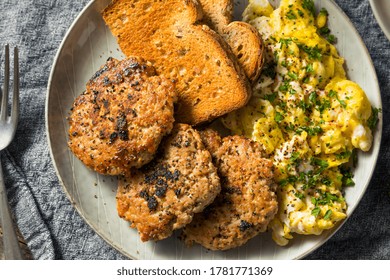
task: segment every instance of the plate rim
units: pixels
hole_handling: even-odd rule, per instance
[[[54,74],[56,70],[60,56],[69,37],[72,33],[74,28],[87,11],[92,8],[95,3],[101,0],[90,0],[78,14],[69,27],[64,35],[53,60],[50,72],[46,91],[45,112],[45,130],[48,143],[51,160],[61,187],[72,205],[86,224],[111,247],[115,249],[126,257],[135,260],[140,259],[119,246],[110,241],[108,237],[105,236],[85,216],[78,205],[70,194],[62,178],[58,169],[56,160],[53,153],[49,120],[49,109],[50,93],[52,89],[52,85]],[[375,143],[379,143],[375,147],[377,151],[374,155],[373,159],[374,163],[370,171],[370,175],[367,179],[367,182],[358,196],[355,204],[352,208],[348,207],[350,214],[333,228],[321,234],[322,235],[326,235],[323,239],[317,242],[314,246],[292,259],[302,259],[315,251],[322,246],[335,234],[340,230],[353,214],[359,205],[369,186],[376,168],[380,150],[382,145],[383,123],[383,115],[380,113],[378,123],[375,131],[374,138]],[[350,29],[358,39],[360,44],[363,48],[365,54],[369,61],[369,65],[374,76],[374,83],[375,87],[373,91],[378,94],[377,98],[381,107],[383,106],[379,83],[374,64],[366,45],[351,20],[339,5],[333,0],[326,0],[333,5],[344,18]],[[369,152],[374,153],[374,149]]]
[[[377,0],[369,0],[370,5],[377,22],[382,30],[384,34],[390,42],[390,28],[387,27],[381,14],[378,2]],[[390,25],[390,18],[389,20],[389,27]],[[380,2],[382,2],[381,0]]]
[[[370,171],[370,175],[367,179],[367,184],[363,188],[356,201],[356,203],[351,209],[349,205],[348,208],[349,214],[345,219],[340,222],[329,232],[327,237],[323,240],[314,246],[306,252],[298,256],[297,259],[301,259],[307,256],[312,253],[326,243],[333,236],[339,231],[354,213],[356,209],[359,205],[364,195],[365,195],[370,184],[378,162],[379,154],[382,144],[383,122],[382,118],[382,114],[380,114],[378,123],[376,128],[374,132],[374,141],[378,143],[376,147],[377,147],[377,151],[374,155],[374,166],[373,164]],[[374,91],[378,93],[379,102],[382,108],[383,106],[379,82],[374,64],[371,56],[366,45],[363,40],[352,21],[340,6],[333,0],[327,0],[335,6],[338,11],[342,14],[350,28],[355,34],[363,48],[366,55],[369,59],[369,63],[371,70],[374,74],[374,79],[375,89]],[[368,152],[374,152],[373,150]]]
[[[124,256],[136,260],[137,258],[133,256],[122,248],[113,243],[106,237],[93,225],[91,221],[86,218],[79,206],[74,199],[70,194],[61,176],[57,166],[56,160],[54,156],[52,147],[50,130],[49,117],[49,111],[50,95],[54,74],[58,65],[58,61],[65,45],[74,28],[87,11],[92,8],[95,2],[100,0],[90,0],[78,14],[74,19],[71,24],[68,28],[59,46],[55,56],[52,63],[50,72],[46,91],[45,110],[45,127],[46,137],[49,147],[50,158],[61,187],[69,201],[72,207],[75,208],[78,214],[82,219],[93,231],[96,234],[109,246],[115,249],[119,252]]]

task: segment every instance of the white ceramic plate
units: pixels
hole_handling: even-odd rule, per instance
[[[90,2],[74,22],[65,37],[55,59],[49,81],[46,109],[47,130],[52,157],[58,176],[69,198],[86,222],[103,238],[110,244],[124,254],[133,259],[295,259],[303,257],[324,243],[341,225],[318,236],[296,236],[288,247],[279,247],[273,242],[269,233],[261,234],[242,247],[224,252],[211,252],[199,246],[186,248],[176,235],[163,241],[142,243],[136,231],[129,228],[129,224],[118,217],[115,204],[116,178],[101,176],[85,167],[67,148],[67,135],[68,125],[66,119],[73,100],[83,92],[86,82],[105,61],[110,56],[118,58],[123,57],[115,40],[105,25],[99,13],[111,0],[95,0]],[[317,1],[317,7],[325,7],[330,13],[330,28],[338,39],[338,50],[346,59],[346,67],[350,79],[358,83],[366,92],[374,107],[381,107],[380,93],[374,68],[367,50],[358,34],[346,16],[333,1]],[[371,178],[376,162],[380,145],[382,125],[380,121],[371,153],[359,153],[359,164],[355,172],[355,186],[346,189],[346,200],[349,206],[348,215],[350,216],[362,197]],[[236,15],[240,14],[246,1],[236,6]],[[354,47],[350,48],[352,41]]]
[[[388,0],[369,0],[370,4],[374,14],[380,26],[387,37],[390,41],[390,1]]]

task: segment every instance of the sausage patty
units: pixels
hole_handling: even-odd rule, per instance
[[[69,119],[69,146],[72,151],[85,165],[102,174],[113,175],[128,174],[131,167],[139,167],[151,161],[163,136],[169,134],[172,129],[174,120],[174,102],[176,102],[177,96],[171,81],[157,75],[150,63],[134,56],[121,61],[109,57],[106,63],[87,83],[86,91],[75,99]]]
[[[183,234],[186,244],[190,245],[195,242],[211,250],[225,250],[240,246],[244,244],[259,233],[266,230],[268,223],[272,220],[278,209],[277,199],[273,182],[273,164],[271,160],[263,158],[262,149],[259,143],[240,136],[230,136],[220,139],[218,135],[207,130],[201,134],[206,147],[210,148],[221,180],[221,192],[210,206],[205,209],[203,213],[195,215],[192,223],[185,227]]]
[[[159,240],[169,237],[174,230],[181,228],[191,222],[194,214],[203,211],[205,207],[211,203],[220,191],[220,182],[210,154],[204,147],[198,131],[185,124],[177,124],[171,135],[163,140],[156,157],[152,162],[138,170],[134,170],[130,177],[124,177],[119,180],[119,186],[117,194],[117,209],[120,217],[130,222],[132,227],[137,227],[142,241],[153,240]]]

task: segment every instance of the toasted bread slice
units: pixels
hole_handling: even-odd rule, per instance
[[[222,35],[225,40],[229,45],[232,51],[237,58],[239,63],[245,72],[249,80],[252,82],[256,81],[260,75],[264,61],[263,53],[264,51],[264,45],[260,35],[256,28],[249,24],[245,22],[235,21],[224,27]]]
[[[103,12],[103,17],[106,23],[116,38],[123,53],[128,56],[139,56],[153,63],[158,73],[170,78],[176,82],[176,87],[179,93],[179,99],[175,117],[176,121],[194,125],[211,120],[241,107],[246,104],[250,97],[251,91],[250,85],[243,71],[228,48],[224,46],[223,39],[215,32],[205,25],[198,25],[197,22],[202,16],[201,8],[195,0],[172,0],[153,2],[142,0],[114,0]]]
[[[233,14],[233,0],[199,0],[203,10],[204,15],[202,21],[208,25],[225,39],[234,54],[237,58],[240,65],[251,82],[254,82],[259,77],[262,67],[264,59],[263,56],[264,46],[260,34],[254,27],[247,23],[239,21],[232,22]]]

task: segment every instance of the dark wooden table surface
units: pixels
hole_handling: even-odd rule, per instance
[[[20,234],[21,233],[18,233],[19,243],[22,249],[24,259],[31,260],[33,259],[32,255],[23,238]],[[4,260],[4,255],[3,238],[3,232],[1,226],[0,229],[0,260]]]

